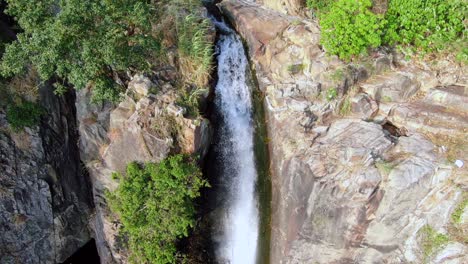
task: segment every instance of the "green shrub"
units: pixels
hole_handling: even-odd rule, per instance
[[[338,95],[337,89],[335,88],[332,88],[328,89],[326,93],[326,97],[327,101],[331,101],[337,97]]]
[[[339,0],[330,7],[330,11],[321,16],[320,23],[322,30],[321,43],[330,54],[338,55],[341,59],[348,60],[354,55],[358,55],[362,53],[366,53],[367,49],[371,47],[377,47],[381,45],[381,38],[383,23],[379,17],[370,10],[372,3],[370,0]]]
[[[40,120],[40,118],[43,113],[43,109],[35,103],[27,101],[25,101],[20,104],[16,104],[12,103],[7,106],[6,115],[7,120],[11,127],[16,131],[20,130],[26,127],[32,127],[38,124]]]
[[[47,80],[53,77],[57,77],[71,84],[78,89],[90,84],[94,87],[93,92],[96,101],[105,100],[118,100],[120,91],[117,84],[113,80],[114,73],[126,71],[130,68],[136,70],[144,70],[148,68],[148,60],[159,47],[159,43],[151,34],[151,21],[155,14],[151,1],[127,0],[106,1],[96,0],[83,1],[75,0],[64,1],[46,0],[7,0],[8,6],[6,12],[16,18],[22,30],[17,36],[17,40],[6,46],[0,66],[0,73],[4,76],[10,76],[21,73],[30,65],[35,66],[42,80]]]
[[[188,236],[189,230],[195,223],[194,215],[195,211],[193,200],[201,195],[199,189],[209,184],[201,178],[201,172],[193,160],[187,156],[181,155],[173,155],[158,163],[149,163],[142,167],[135,163],[130,163],[127,168],[127,172],[124,177],[120,176],[121,181],[117,190],[106,194],[111,210],[118,216],[122,224],[121,232],[128,240],[128,245],[131,255],[131,261],[135,263],[174,263],[178,257],[176,243],[179,238]]]
[[[433,254],[438,250],[440,249],[449,242],[449,237],[446,235],[439,233],[436,232],[431,226],[427,225],[423,227],[418,231],[420,238],[421,244],[424,256],[426,258],[430,257]]]
[[[335,0],[307,0],[306,2],[306,6],[310,9],[312,9],[317,12],[326,12],[329,10],[330,6],[334,1]]]
[[[459,46],[458,51],[462,57],[468,54],[466,40],[461,39],[466,32],[466,17],[468,10],[468,6],[466,0],[391,0],[386,15],[386,19],[388,23],[384,38],[385,42],[392,44],[413,45],[425,51],[430,52],[443,50],[448,46]]]

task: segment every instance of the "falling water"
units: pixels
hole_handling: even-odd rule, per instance
[[[222,22],[214,21],[221,35],[217,43],[218,63],[218,82],[215,89],[216,98],[215,103],[223,121],[220,125],[221,133],[218,146],[223,168],[220,176],[227,186],[227,201],[223,208],[223,230],[222,241],[217,251],[218,261],[222,263],[239,264],[252,264],[256,263],[259,217],[255,187],[257,178],[253,141],[254,137],[254,128],[252,118],[252,105],[251,92],[247,83],[248,63],[241,40],[235,32]]]

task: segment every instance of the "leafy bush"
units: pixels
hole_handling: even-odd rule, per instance
[[[330,6],[334,1],[335,0],[307,0],[306,3],[307,7],[310,9],[312,9],[317,12],[326,12],[328,11]]]
[[[8,122],[13,129],[17,131],[22,129],[25,127],[31,127],[37,125],[43,112],[43,109],[35,103],[27,101],[25,101],[20,104],[15,104],[13,103],[8,105],[6,113],[6,117]]]
[[[201,178],[201,172],[193,160],[182,154],[168,157],[159,163],[149,163],[142,167],[135,163],[129,163],[126,175],[117,177],[122,179],[116,192],[107,192],[107,197],[111,210],[116,213],[122,223],[121,231],[128,239],[128,244],[131,254],[131,260],[135,263],[174,263],[177,258],[176,242],[179,238],[188,236],[189,229],[195,225],[194,217],[195,211],[193,200],[201,195],[199,189],[209,184]]]
[[[326,97],[327,101],[331,101],[337,97],[338,96],[338,92],[336,88],[332,88],[328,89],[326,93]]]
[[[7,45],[0,66],[0,73],[4,76],[10,76],[21,73],[29,65],[33,65],[37,70],[41,78],[45,80],[55,76],[71,84],[78,89],[90,84],[94,87],[93,91],[96,100],[118,100],[120,91],[112,78],[115,72],[123,72],[130,68],[140,70],[148,68],[147,58],[151,57],[152,53],[159,48],[159,43],[151,34],[152,5],[150,1],[126,0],[107,1],[95,0],[84,1],[74,0],[65,1],[45,0],[7,0],[8,6],[7,13],[15,17],[23,31],[17,35],[18,39],[12,43]]]
[[[461,39],[466,31],[465,21],[468,10],[468,6],[465,0],[391,0],[386,15],[386,19],[388,23],[384,39],[387,43],[394,44],[413,45],[429,52],[442,50],[452,43],[462,46],[459,51],[464,52],[466,57],[468,53],[465,39]]]
[[[321,42],[329,53],[337,55],[344,60],[348,60],[354,55],[365,53],[369,47],[376,47],[380,46],[382,29],[383,24],[379,17],[369,10],[373,3],[369,0],[339,0],[332,4],[329,12],[321,16],[320,23],[322,30]]]

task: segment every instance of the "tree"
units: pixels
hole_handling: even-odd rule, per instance
[[[156,38],[151,35],[151,19],[155,13],[152,7],[151,1],[131,0],[34,0],[7,0],[8,6],[6,12],[15,18],[23,31],[18,34],[16,41],[7,45],[0,66],[0,73],[7,77],[22,73],[28,65],[35,67],[42,79],[47,80],[55,76],[63,83],[68,83],[79,89],[89,85],[93,87],[94,101],[109,100],[116,101],[119,97],[120,89],[113,79],[114,73],[126,71],[130,68],[138,70],[143,70],[148,68],[147,60],[160,46]]]
[[[122,224],[121,233],[128,238],[128,246],[130,250],[132,261],[136,263],[175,263],[177,256],[176,242],[179,238],[188,236],[189,229],[193,227],[195,222],[194,218],[195,212],[193,200],[201,195],[199,189],[209,184],[201,178],[201,172],[193,160],[188,156],[179,154],[179,155],[170,156],[159,163],[149,163],[143,167],[135,163],[130,163],[127,168],[126,176],[117,175],[121,180],[119,187],[115,192],[108,192],[107,196],[111,210],[117,215]]]

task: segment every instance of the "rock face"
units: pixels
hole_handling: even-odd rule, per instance
[[[295,15],[301,15],[305,14],[306,10],[305,9],[305,1],[303,0],[259,0],[258,3],[262,4],[267,7],[281,12],[286,14]]]
[[[468,189],[467,168],[453,166],[454,159],[463,159],[468,145],[466,134],[468,127],[467,99],[467,69],[446,58],[430,65],[421,62],[401,60],[400,55],[383,49],[373,52],[365,62],[345,64],[333,56],[327,56],[319,44],[320,32],[317,22],[284,15],[254,3],[232,0],[224,0],[219,6],[246,41],[260,87],[265,93],[272,172],[272,214],[271,263],[449,263],[466,263],[468,252],[465,240],[459,236],[468,232],[466,211],[460,224],[452,222],[451,217]],[[447,236],[447,242],[435,247],[425,240],[427,225],[442,236]]]
[[[20,132],[14,132],[9,129],[4,113],[0,111],[0,263],[61,263],[91,239],[91,233],[87,226],[93,209],[93,205],[90,194],[90,185],[87,173],[80,164],[80,158],[77,144],[78,140],[74,104],[74,95],[70,93],[63,97],[57,97],[52,92],[52,87],[46,85],[40,88],[40,103],[48,113],[43,117],[40,126]]]
[[[165,70],[150,78],[138,75],[133,78],[128,85],[128,89],[122,101],[117,105],[106,104],[98,105],[90,103],[90,91],[85,89],[78,93],[77,103],[80,136],[80,149],[83,160],[90,173],[93,187],[93,194],[96,210],[93,226],[96,237],[96,242],[102,263],[127,263],[128,252],[119,245],[118,224],[112,216],[106,204],[105,195],[105,190],[114,190],[119,182],[111,177],[113,172],[119,172],[124,173],[128,163],[134,161],[143,163],[152,161],[156,162],[166,157],[171,151],[175,150],[185,153],[197,153],[202,156],[206,154],[211,139],[211,128],[208,120],[201,118],[193,120],[183,117],[184,109],[176,105],[177,96],[170,80],[174,81],[175,71]]]

